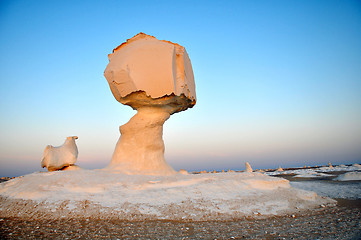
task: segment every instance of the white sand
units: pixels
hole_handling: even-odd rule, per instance
[[[347,172],[349,173],[345,173],[341,175],[340,175],[336,178],[333,180],[340,181],[361,181],[361,172]]]
[[[79,170],[75,171],[60,171],[44,173],[35,173],[11,180],[0,184],[0,195],[13,203],[2,203],[2,215],[12,215],[10,207],[31,215],[36,215],[38,211],[52,211],[54,218],[59,210],[59,217],[74,214],[79,216],[83,214],[92,215],[104,211],[117,214],[123,219],[127,219],[131,216],[141,215],[151,219],[182,219],[199,220],[222,219],[247,215],[276,215],[293,212],[299,209],[317,208],[322,204],[334,204],[334,201],[328,198],[322,198],[313,192],[292,188],[287,180],[279,178],[270,177],[260,173],[227,173],[186,175],[180,174],[168,176],[128,175],[116,173],[105,170]],[[19,210],[16,202],[28,200],[39,204],[37,209],[31,205]],[[87,212],[84,205],[96,206],[97,211]]]

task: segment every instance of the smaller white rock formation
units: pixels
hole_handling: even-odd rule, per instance
[[[331,163],[330,161],[329,163],[329,168],[333,168],[332,164]]]
[[[247,161],[245,164],[246,168],[246,172],[253,172],[253,170],[251,166]]]
[[[77,160],[78,154],[78,150],[75,141],[79,137],[75,136],[70,136],[72,137],[68,137],[63,145],[58,147],[53,147],[52,145],[48,145],[45,149],[43,155],[42,161],[41,162],[41,166],[42,168],[46,167],[49,171],[53,171],[60,170],[64,168],[69,166],[74,165]]]
[[[180,169],[179,172],[180,174],[187,175],[189,174],[187,170],[183,169]]]
[[[361,169],[361,165],[356,163],[352,165],[354,167],[358,169]]]
[[[348,172],[338,176],[338,177],[334,179],[332,180],[339,181],[360,181],[361,179],[361,172],[354,171],[356,172]]]

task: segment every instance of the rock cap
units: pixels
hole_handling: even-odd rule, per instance
[[[136,109],[143,106],[171,106],[171,113],[182,111],[194,106],[196,102],[196,97],[194,77],[191,62],[185,48],[174,42],[159,40],[152,36],[143,33],[139,33],[114,49],[112,53],[108,55],[109,63],[104,73],[114,97],[120,102]]]

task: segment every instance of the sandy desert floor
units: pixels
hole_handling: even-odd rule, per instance
[[[329,207],[319,210],[299,212],[294,215],[288,215],[280,217],[260,218],[243,218],[231,221],[182,222],[176,221],[136,221],[136,222],[112,220],[88,219],[65,219],[52,221],[46,220],[34,220],[30,221],[13,218],[8,218],[0,219],[0,239],[361,239],[361,203],[359,199],[354,201],[340,201],[337,206]]]

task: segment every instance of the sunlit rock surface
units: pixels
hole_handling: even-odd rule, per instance
[[[0,218],[9,217],[39,219],[95,218],[129,220],[192,220],[196,221],[215,220],[230,220],[250,216],[268,216],[294,213],[302,209],[320,208],[321,204],[332,204],[336,202],[328,198],[323,198],[312,192],[292,188],[288,180],[267,176],[260,173],[217,173],[162,176],[120,174],[105,170],[79,170],[77,171],[59,171],[29,174],[21,178],[17,178],[0,184],[0,197],[7,200],[0,201]]]
[[[179,172],[180,174],[187,175],[189,174],[187,170],[183,169],[180,169]]]
[[[179,96],[183,95],[194,103],[189,103],[189,108],[195,104],[196,96],[193,72],[191,63],[185,48],[177,44],[167,41],[161,41],[152,36],[147,35],[143,33],[140,33],[135,36],[113,50],[113,53],[108,55],[109,59],[109,63],[104,73],[114,96],[118,101],[122,102],[123,98],[134,92],[140,91],[144,91],[146,95],[154,99],[172,95]]]
[[[245,163],[246,171],[247,172],[253,172],[253,170],[251,166],[248,162]]]
[[[142,32],[115,48],[109,56],[109,63],[105,70],[104,75],[116,100],[137,110],[137,114],[127,123],[120,127],[121,136],[117,144],[110,164],[108,168],[122,173],[131,174],[166,175],[176,174],[175,170],[167,164],[164,158],[163,125],[170,115],[185,110],[194,106],[196,101],[195,85],[191,63],[185,48],[177,44],[167,41],[161,41]]]
[[[60,170],[64,168],[69,166],[74,165],[77,160],[78,154],[78,149],[75,140],[79,138],[76,136],[71,136],[73,137],[68,137],[63,145],[58,147],[54,147],[50,145],[47,146],[44,151],[43,156],[41,163],[42,168],[46,167],[49,171],[53,171]]]

